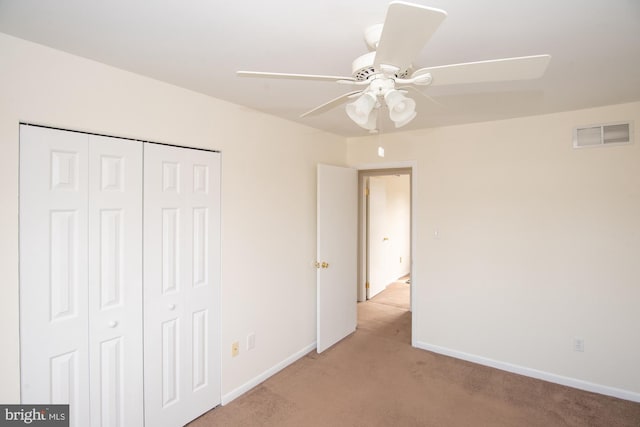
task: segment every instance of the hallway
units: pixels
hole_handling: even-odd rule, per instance
[[[386,289],[366,302],[362,302],[358,304],[358,323],[357,330],[370,333],[377,336],[395,340],[411,345],[411,324],[410,299],[410,285],[402,278],[386,287]]]

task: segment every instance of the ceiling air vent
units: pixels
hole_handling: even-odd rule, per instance
[[[628,144],[632,142],[633,127],[631,122],[620,122],[608,124],[593,125],[575,128],[573,134],[573,144],[574,148],[578,148],[598,146],[624,144]]]

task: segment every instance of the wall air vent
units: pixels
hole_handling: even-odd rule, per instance
[[[628,144],[632,142],[633,130],[632,122],[619,122],[615,123],[594,125],[579,127],[575,128],[573,132],[573,147],[577,148],[624,144]]]

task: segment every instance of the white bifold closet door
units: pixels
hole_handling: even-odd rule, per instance
[[[181,426],[220,403],[219,353],[219,308],[220,234],[220,153],[152,144],[145,144],[144,151],[144,281],[144,336],[145,420],[147,426]]]
[[[23,125],[20,129],[20,295],[21,401],[34,404],[69,403],[71,426],[180,427],[220,403],[219,299],[220,289],[220,153],[209,152]]]
[[[142,198],[142,143],[23,125],[20,130],[20,286],[21,372],[21,403],[69,403],[71,426],[138,426],[143,424],[142,399]]]

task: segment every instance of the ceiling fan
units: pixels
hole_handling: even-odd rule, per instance
[[[319,114],[351,100],[346,106],[347,115],[358,125],[372,132],[376,131],[378,110],[384,103],[388,108],[390,118],[398,128],[404,126],[416,117],[415,101],[405,95],[410,91],[415,91],[423,95],[418,88],[430,86],[531,79],[539,78],[544,74],[551,57],[547,55],[526,56],[438,66],[413,70],[412,63],[447,15],[445,11],[400,1],[394,1],[389,5],[384,23],[373,25],[365,29],[365,40],[372,51],[355,59],[352,65],[352,77],[246,71],[238,71],[237,75],[243,77],[294,79],[328,81],[363,88],[346,93],[304,113],[300,117]]]

